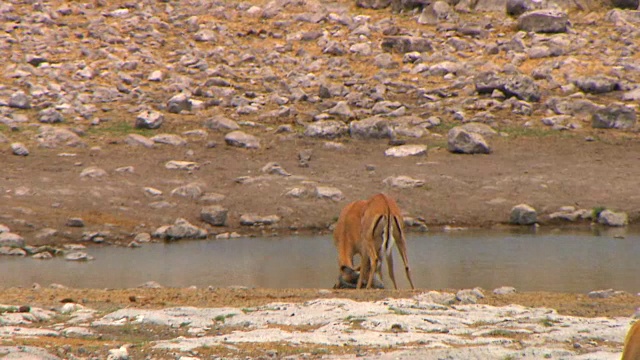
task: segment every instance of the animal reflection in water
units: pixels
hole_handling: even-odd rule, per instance
[[[395,289],[397,289],[393,268],[392,250],[395,243],[405,266],[405,272],[412,289],[414,289],[406,251],[406,242],[404,232],[404,221],[395,200],[384,194],[377,194],[367,200],[356,201],[349,204],[341,211],[334,233],[334,242],[338,252],[338,260],[340,271],[338,282],[333,288],[383,288],[381,267],[384,258],[387,262],[388,271]],[[355,255],[359,255],[361,260],[359,268],[354,268],[353,259]],[[376,272],[381,280],[375,277]]]

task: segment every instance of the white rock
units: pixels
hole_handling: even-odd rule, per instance
[[[401,145],[390,148],[385,151],[385,156],[397,157],[418,156],[427,154],[427,145]]]

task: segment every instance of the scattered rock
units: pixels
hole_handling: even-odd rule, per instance
[[[631,107],[619,104],[613,104],[598,110],[593,113],[592,120],[592,127],[597,128],[604,128],[627,129],[634,127],[637,121],[637,117],[635,109]]]
[[[402,145],[396,146],[385,150],[385,156],[396,157],[418,156],[427,154],[427,145]]]
[[[597,290],[589,292],[588,295],[589,298],[600,299],[604,299],[613,297],[625,294],[625,292],[621,291],[616,291],[612,289],[607,289],[605,290]]]
[[[304,132],[305,136],[318,138],[333,139],[348,133],[348,126],[342,122],[331,120],[323,120],[306,125],[306,128]]]
[[[100,168],[91,166],[93,167],[84,168],[80,174],[81,179],[82,178],[88,178],[93,179],[100,178],[106,176],[107,176],[107,172]]]
[[[383,9],[387,7],[391,4],[392,0],[356,0],[356,6],[369,9]]]
[[[65,226],[70,227],[84,227],[85,225],[84,220],[81,218],[70,218],[65,222]]]
[[[170,241],[175,240],[186,239],[199,239],[206,238],[208,234],[207,231],[194,225],[193,225],[186,220],[182,218],[178,218],[173,225],[166,227],[162,233],[156,230],[160,237]]]
[[[260,142],[258,138],[252,135],[243,132],[238,130],[239,131],[233,131],[225,135],[225,141],[227,145],[243,148],[252,149],[260,149]]]
[[[413,297],[420,303],[430,303],[444,305],[448,306],[454,304],[457,300],[456,295],[451,293],[442,292],[434,291],[428,291],[430,292],[420,294]]]
[[[431,52],[433,49],[431,41],[426,38],[421,37],[399,36],[387,36],[382,39],[381,47],[383,51],[389,52],[400,53],[402,54],[412,52]]]
[[[47,123],[49,124],[62,122],[64,119],[61,113],[53,108],[47,108],[40,111],[38,116],[38,120],[42,123]]]
[[[513,207],[511,211],[510,220],[510,224],[521,225],[531,225],[537,223],[537,214],[536,210],[532,207],[526,204],[520,204]]]
[[[498,295],[505,295],[512,294],[516,293],[516,289],[514,287],[504,286],[503,287],[497,288],[493,290],[493,294]]]
[[[599,215],[597,219],[598,223],[609,226],[618,227],[626,226],[628,223],[628,215],[623,212],[614,212],[610,210],[602,210]]]
[[[239,130],[240,126],[234,121],[228,118],[221,115],[217,115],[213,117],[205,120],[203,125],[208,128],[212,130],[221,131],[232,131]]]
[[[0,232],[0,246],[4,246],[22,248],[25,246],[25,241],[23,237],[17,234],[7,231],[5,232]]]
[[[168,100],[167,105],[167,110],[171,113],[179,113],[183,111],[191,111],[192,107],[192,103],[189,95],[185,93],[180,93],[175,95]]]
[[[519,16],[517,23],[518,29],[526,32],[547,33],[562,33],[567,31],[569,24],[568,15],[564,12],[556,10],[546,9],[548,10],[537,10],[526,12]]]
[[[261,172],[268,174],[284,176],[287,177],[292,175],[283,168],[281,166],[281,165],[275,162],[270,162],[265,165],[265,166],[261,168]]]
[[[308,167],[312,157],[313,151],[310,149],[305,149],[307,150],[303,150],[298,153],[299,166],[302,167]]]
[[[28,96],[22,91],[21,90],[12,94],[10,98],[8,103],[9,107],[21,109],[27,109],[31,108],[30,100]]]
[[[203,193],[201,186],[197,183],[190,183],[176,188],[171,191],[171,196],[178,196],[191,199],[198,199]]]
[[[491,153],[491,149],[483,136],[477,133],[466,131],[462,126],[458,126],[451,129],[448,134],[448,150],[453,153],[472,154],[487,154]]]
[[[334,187],[318,186],[315,190],[316,197],[320,199],[328,199],[334,201],[340,201],[344,199],[345,198],[342,192],[338,189]]]
[[[414,179],[410,177],[406,176],[398,176],[394,177],[392,176],[384,179],[383,183],[388,186],[403,189],[421,187],[426,183],[422,180]]]
[[[87,253],[79,251],[75,251],[65,255],[65,260],[70,261],[85,261],[94,260],[94,257],[87,254]]]
[[[128,134],[125,138],[124,142],[128,145],[133,146],[143,146],[147,148],[153,148],[155,143],[154,141],[142,135],[136,134]]]
[[[158,135],[151,137],[153,138],[149,139],[155,143],[163,144],[175,146],[185,146],[187,143],[187,141],[181,137],[177,135],[173,134],[158,134]]]
[[[591,211],[584,209],[576,209],[572,206],[567,206],[569,207],[564,207],[560,209],[556,212],[549,214],[549,220],[560,220],[564,221],[575,222],[584,219],[589,219],[591,216]]]
[[[157,282],[155,281],[149,281],[137,287],[139,288],[154,289],[159,289],[163,288],[163,286]]]
[[[27,147],[24,144],[20,143],[12,143],[11,146],[12,152],[14,155],[21,156],[27,156],[29,155],[29,151]]]
[[[203,221],[211,225],[216,226],[225,226],[226,223],[228,210],[222,206],[216,205],[209,206],[201,208],[200,216]]]
[[[573,82],[581,91],[588,93],[597,94],[601,94],[610,92],[621,89],[620,88],[619,80],[615,78],[607,76],[601,75],[594,76],[589,76],[581,77],[577,79]]]
[[[461,290],[456,293],[456,298],[460,303],[465,304],[476,304],[478,300],[485,297],[481,289],[476,288],[474,289],[465,289]]]
[[[199,169],[199,164],[195,162],[171,160],[166,163],[165,164],[165,168],[171,170],[185,170],[190,171]]]
[[[128,348],[124,345],[117,349],[110,349],[108,353],[107,360],[129,360],[129,355],[127,349]]]
[[[164,120],[164,116],[162,113],[155,111],[147,110],[138,114],[135,120],[134,124],[135,128],[144,129],[157,129],[163,124]]]
[[[261,216],[253,214],[243,214],[240,218],[240,224],[246,226],[272,225],[277,223],[280,221],[280,217],[276,215]]]

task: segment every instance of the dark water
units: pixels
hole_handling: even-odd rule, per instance
[[[210,286],[220,287],[234,285],[281,288],[289,287],[328,288],[332,286],[337,276],[336,252],[330,237],[243,238],[228,240],[185,241],[173,243],[145,244],[142,248],[134,249],[113,247],[91,248],[87,250],[97,260],[82,263],[65,261],[61,259],[43,260],[8,257],[0,257],[0,287],[29,286],[36,282],[44,286],[57,282],[70,287],[113,288],[135,287],[152,280],[169,287]],[[549,291],[582,292],[610,288],[636,293],[640,291],[640,278],[637,274],[640,264],[640,234],[625,234],[623,238],[615,238],[612,233],[596,235],[588,233],[511,234],[495,232],[456,232],[425,235],[410,234],[408,247],[414,282],[417,287],[432,289],[482,287],[489,290],[501,286],[513,286],[522,291]],[[395,254],[396,276],[401,287],[408,287],[401,265],[400,257]]]

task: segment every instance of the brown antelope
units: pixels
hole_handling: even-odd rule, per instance
[[[636,321],[631,327],[628,332],[626,337],[625,342],[624,348],[621,360],[640,360],[640,321]]]
[[[344,287],[351,287],[357,281],[356,288],[361,289],[366,277],[366,288],[377,287],[374,283],[374,274],[378,273],[382,280],[381,268],[383,255],[387,262],[388,271],[395,289],[398,289],[394,275],[392,251],[395,244],[404,263],[406,275],[412,289],[414,289],[406,251],[406,242],[404,234],[404,221],[396,202],[386,194],[378,194],[367,200],[356,201],[347,205],[341,212],[334,233],[334,240],[338,253],[338,261],[340,269],[339,286]],[[353,266],[353,258],[357,253],[360,257],[360,273]]]

